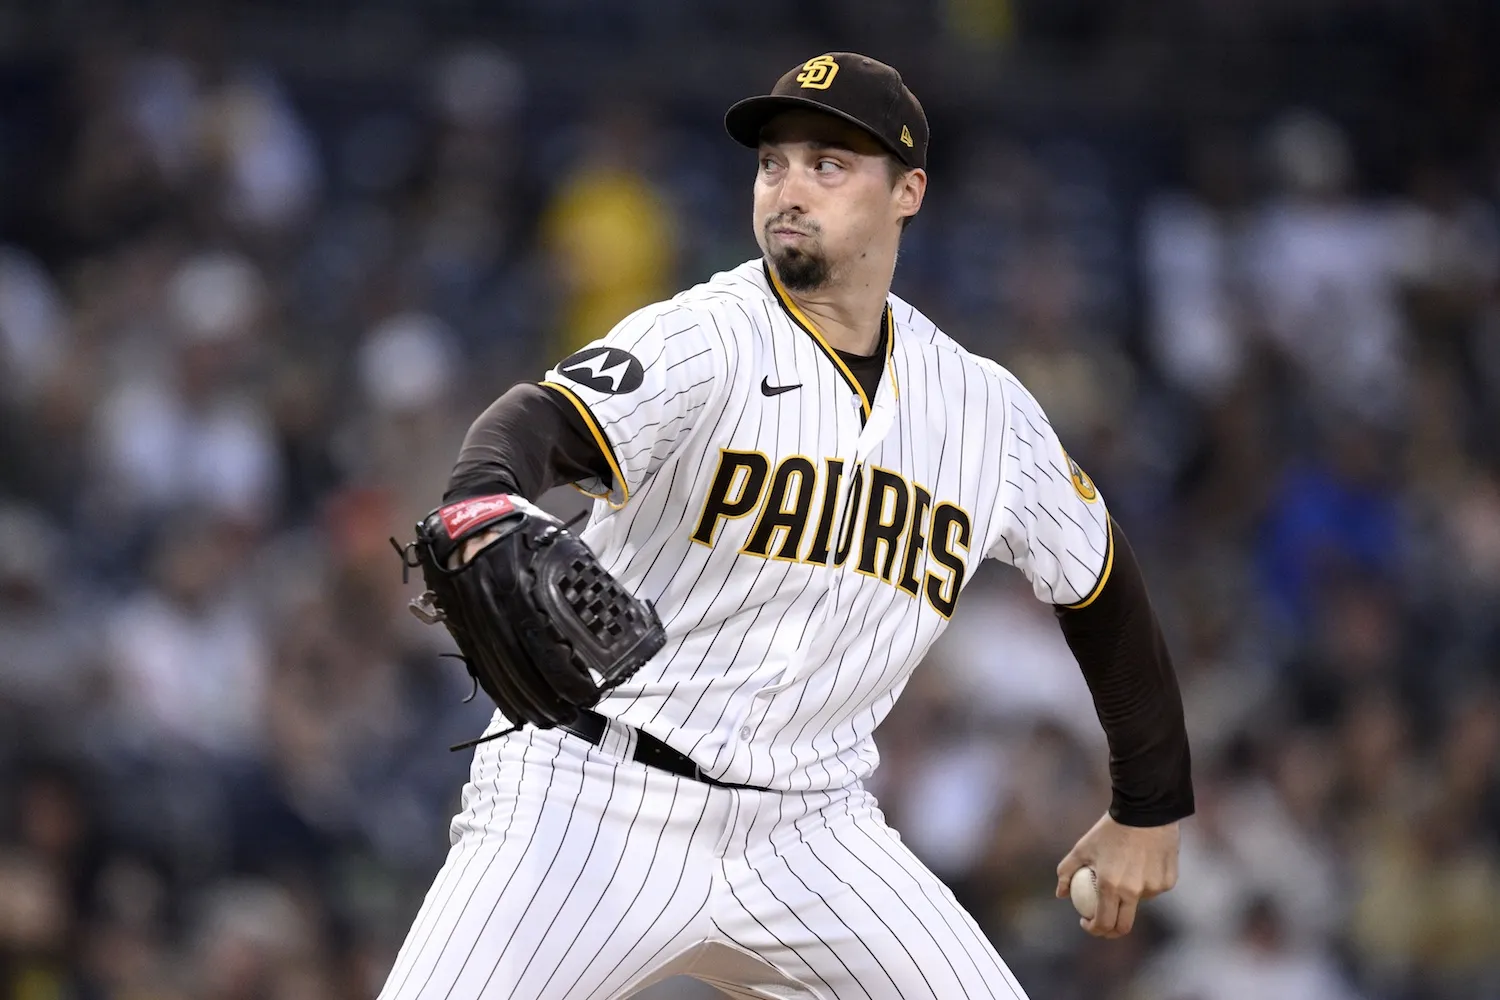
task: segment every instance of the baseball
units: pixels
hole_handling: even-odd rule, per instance
[[[1070,897],[1077,912],[1085,919],[1093,919],[1098,904],[1097,877],[1092,867],[1085,866],[1077,870],[1071,879],[1070,888]]]

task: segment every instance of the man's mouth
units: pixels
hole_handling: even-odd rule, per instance
[[[812,234],[807,230],[786,222],[773,222],[767,226],[767,231],[774,236],[785,237],[792,237],[811,238]]]

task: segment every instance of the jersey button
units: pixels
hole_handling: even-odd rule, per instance
[[[751,727],[747,726],[740,727],[739,736],[741,740],[748,740],[751,735]]]

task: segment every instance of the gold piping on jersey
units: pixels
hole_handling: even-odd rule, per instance
[[[792,300],[769,264],[762,260],[763,270],[778,302],[791,319],[809,335],[832,363],[860,400],[862,408],[862,418],[868,419],[872,408],[872,402],[857,379],[815,325]],[[892,378],[892,385],[899,395],[894,378],[894,369],[892,361],[895,332],[893,317],[890,307],[887,302],[883,315],[886,350],[886,367]]]
[[[628,485],[621,468],[617,461],[612,448],[600,425],[585,403],[570,389],[560,384],[543,380],[542,385],[559,393],[578,410],[596,441],[609,466],[616,485],[622,494],[622,499],[617,503],[611,499],[612,493],[598,494],[585,489],[576,483],[570,484],[581,493],[606,502],[614,509],[619,510],[628,502],[629,496]]]
[[[1064,606],[1069,609],[1079,609],[1086,608],[1095,601],[1101,592],[1111,573],[1114,555],[1112,518],[1106,516],[1107,538],[1106,561],[1098,580],[1090,593],[1085,599],[1078,603]]]

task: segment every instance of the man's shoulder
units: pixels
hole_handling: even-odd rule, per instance
[[[671,351],[692,353],[702,348],[713,349],[730,358],[737,356],[745,343],[754,338],[768,312],[755,300],[758,294],[763,298],[769,294],[757,261],[717,274],[708,280],[668,298],[639,307],[621,319],[606,338],[607,345],[630,351],[649,343],[671,344]]]
[[[774,299],[761,262],[758,258],[743,263],[731,269],[719,272],[708,279],[679,293],[670,301],[687,310],[732,317],[747,314],[753,318],[762,308],[762,304]]]
[[[759,261],[754,259],[730,270],[717,273],[705,281],[684,290],[671,297],[639,308],[623,322],[633,324],[660,325],[673,331],[701,328],[707,336],[733,337],[754,327],[766,313],[761,304],[772,297]]]
[[[941,354],[956,360],[967,370],[985,379],[1004,391],[1009,384],[1020,385],[1014,375],[997,361],[971,351],[945,333],[930,319],[899,296],[891,293],[889,300],[898,335],[909,345],[915,345],[920,351]]]

